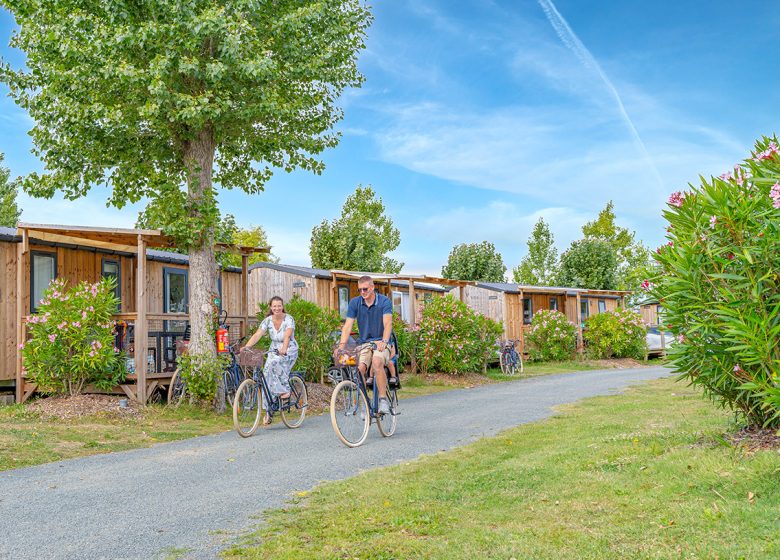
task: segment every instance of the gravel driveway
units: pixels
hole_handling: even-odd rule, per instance
[[[287,430],[280,422],[259,431],[250,439],[241,439],[233,432],[158,445],[150,448],[70,460],[0,473],[0,560],[96,559],[213,558],[238,535],[254,526],[264,510],[282,505],[295,492],[309,489],[321,481],[346,478],[369,468],[396,463],[465,444],[516,425],[549,417],[552,406],[592,396],[619,392],[629,385],[668,375],[667,369],[656,367],[619,370],[602,370],[548,376],[445,392],[402,401],[397,433],[390,439],[382,439],[374,425],[364,446],[349,450],[337,440],[327,415],[307,419],[301,429]]]

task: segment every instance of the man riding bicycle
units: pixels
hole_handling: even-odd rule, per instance
[[[387,378],[385,372],[385,368],[390,358],[388,344],[392,331],[392,304],[391,300],[375,291],[373,280],[370,276],[362,276],[358,280],[360,295],[350,300],[347,311],[347,317],[342,329],[341,336],[337,351],[344,348],[349,337],[355,320],[357,319],[359,332],[358,344],[374,342],[376,346],[376,350],[367,347],[362,350],[358,358],[358,369],[364,377],[370,366],[379,396],[378,413],[383,414],[390,414],[390,406],[387,397]]]

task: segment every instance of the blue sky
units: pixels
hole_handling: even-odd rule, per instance
[[[560,251],[581,236],[581,226],[613,199],[619,224],[632,230],[651,248],[661,244],[665,227],[660,214],[669,194],[704,176],[719,175],[747,156],[756,137],[778,133],[780,70],[776,49],[780,35],[780,1],[751,1],[541,0],[377,0],[372,7],[376,17],[359,64],[367,83],[345,95],[341,145],[325,154],[326,170],[322,175],[278,172],[259,196],[228,192],[221,196],[222,211],[234,214],[240,226],[263,225],[282,263],[309,265],[308,248],[312,226],[338,216],[345,198],[360,184],[374,186],[399,230],[403,241],[394,256],[405,263],[404,272],[439,274],[453,244],[489,240],[502,252],[508,276],[524,255],[530,230],[541,215],[549,223]],[[95,188],[87,198],[75,202],[19,198],[25,222],[133,227],[140,206],[117,211],[105,207],[107,192]],[[14,176],[42,169],[39,161],[30,154],[29,117],[14,105],[0,85],[0,147]],[[0,9],[0,56],[14,65],[23,64],[24,56],[6,46],[15,22],[7,11]]]

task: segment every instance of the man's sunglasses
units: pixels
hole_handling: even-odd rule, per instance
[[[357,289],[361,292],[369,292],[371,288],[369,287],[361,287]]]

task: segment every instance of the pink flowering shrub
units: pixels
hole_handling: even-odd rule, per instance
[[[594,359],[617,358],[643,358],[646,353],[646,328],[642,321],[640,314],[628,309],[618,309],[611,312],[605,312],[590,316],[586,321],[583,336],[588,356]]]
[[[681,378],[703,389],[706,396],[743,417],[749,426],[780,427],[780,346],[780,193],[780,149],[776,138],[764,138],[757,142],[753,153],[730,172],[690,187],[681,205],[670,203],[663,214],[669,225],[667,236],[670,244],[655,256],[660,270],[650,291],[663,305],[665,325],[679,340],[668,353],[672,365]]]
[[[416,348],[416,363],[423,373],[435,371],[451,374],[460,374],[468,372],[484,371],[487,363],[495,354],[495,343],[502,333],[502,328],[500,324],[485,317],[469,308],[466,304],[449,296],[434,298],[423,307],[417,327],[410,327],[416,335],[415,342],[406,342]]]
[[[562,312],[553,310],[540,310],[534,314],[530,329],[525,336],[530,359],[536,361],[562,361],[572,358],[576,349],[576,326],[567,320],[566,316]]]
[[[112,314],[116,311],[118,302],[115,296],[113,279],[107,279],[95,284],[83,282],[68,290],[65,280],[57,279],[52,282],[38,306],[38,313],[31,316],[28,322],[28,329],[31,337],[20,349],[28,378],[43,392],[77,394],[89,383],[103,389],[113,388],[123,378],[124,372],[119,355],[114,347],[114,339]]]

